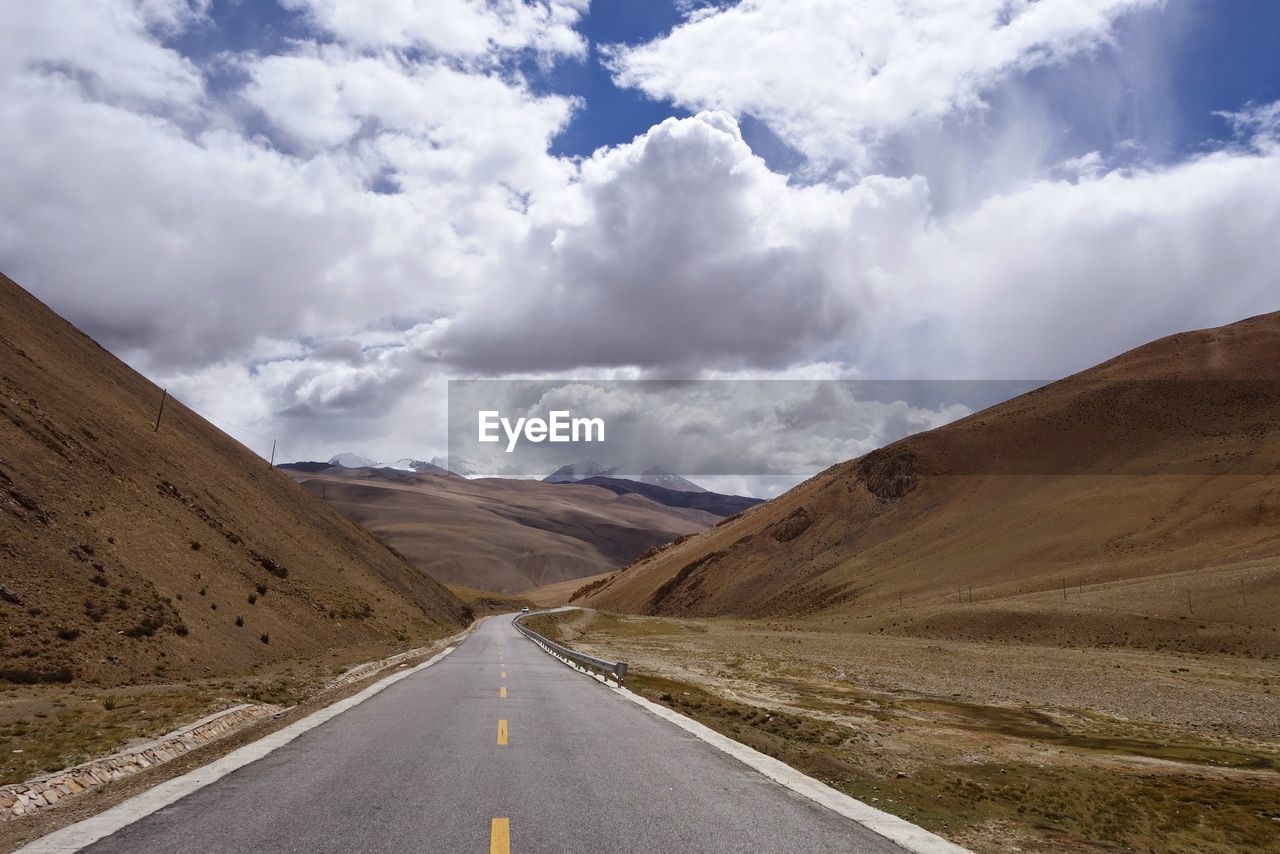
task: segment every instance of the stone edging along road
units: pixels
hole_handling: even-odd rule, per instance
[[[0,787],[0,821],[12,820],[52,806],[62,800],[171,760],[195,748],[221,737],[246,722],[279,713],[283,706],[242,704],[212,714],[142,745],[95,760],[17,784],[11,784]]]
[[[264,704],[241,704],[214,713],[143,744],[69,768],[19,783],[0,786],[0,822],[29,816],[89,790],[167,762],[230,733],[247,723],[286,712],[286,707]],[[353,667],[326,683],[320,695],[368,678],[415,657],[430,653],[431,647],[421,647]],[[483,621],[474,621],[465,631],[437,643],[447,647],[455,645]]]
[[[163,782],[134,797],[92,817],[58,830],[19,849],[17,854],[63,854],[81,850],[146,816],[175,802],[215,782],[230,773],[258,760],[302,735],[408,677],[431,666],[452,652],[455,647],[451,644],[422,664],[400,671],[368,687],[356,694],[338,701],[302,719],[235,750],[212,762],[185,774]]]

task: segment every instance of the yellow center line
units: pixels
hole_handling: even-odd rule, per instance
[[[498,721],[497,738],[497,745],[504,746],[508,744],[508,724],[506,719],[501,719]]]
[[[506,679],[507,674],[505,670],[503,670],[500,675],[502,676],[500,677]]]
[[[490,854],[510,854],[510,836],[509,819],[504,817],[494,817],[491,823]]]
[[[500,689],[500,695],[499,693],[500,698],[507,698],[507,688],[503,685]]]

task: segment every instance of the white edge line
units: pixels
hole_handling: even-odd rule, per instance
[[[636,694],[625,688],[609,686],[611,690],[655,715],[676,725],[703,741],[742,762],[766,777],[800,795],[869,829],[914,854],[969,854],[968,850],[899,817],[875,808],[851,797],[777,760],[725,736],[694,720]]]
[[[103,839],[147,816],[215,782],[233,771],[257,761],[304,734],[399,682],[431,666],[452,652],[457,647],[449,646],[425,662],[405,671],[393,674],[356,694],[332,704],[308,716],[188,773],[166,781],[103,812],[42,837],[17,850],[16,854],[61,854],[78,851]]]
[[[655,715],[674,724],[782,786],[869,829],[913,854],[972,854],[968,850],[899,817],[870,806],[808,776],[778,760],[759,752],[675,711],[650,701],[624,687],[611,685],[602,677],[590,672],[563,658],[535,641],[535,645],[554,658],[603,683],[611,690]]]

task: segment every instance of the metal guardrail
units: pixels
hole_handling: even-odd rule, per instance
[[[549,653],[567,663],[593,673],[597,673],[606,679],[612,678],[618,686],[622,686],[625,679],[628,667],[626,663],[607,661],[576,651],[552,641],[523,625],[521,620],[534,614],[516,616],[512,624],[525,636]]]

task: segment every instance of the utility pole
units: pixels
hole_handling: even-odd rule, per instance
[[[270,463],[271,467],[274,467],[274,457],[276,449],[277,440],[273,439],[273,445],[271,453]]]
[[[154,428],[154,432],[158,432],[164,407],[165,402],[167,399],[167,389],[162,389],[162,396]]]

